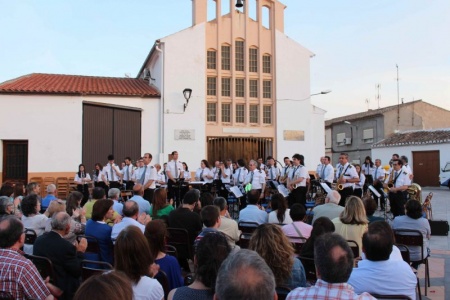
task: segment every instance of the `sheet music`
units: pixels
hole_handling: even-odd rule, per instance
[[[203,181],[192,181],[190,182],[189,183],[189,184],[194,185],[203,185],[206,183]]]
[[[372,191],[375,196],[380,197],[381,197],[380,193],[371,185],[369,185],[368,188]]]
[[[278,192],[284,196],[284,197],[288,197],[289,193],[289,191],[283,184],[279,184],[277,188]]]
[[[242,192],[240,190],[237,186],[234,186],[230,188],[230,191],[233,193],[236,198],[239,198],[243,196]]]

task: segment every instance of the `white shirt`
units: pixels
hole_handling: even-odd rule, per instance
[[[91,179],[89,173],[85,173],[85,171],[84,174],[83,173],[81,178],[80,176],[79,178],[78,173],[78,171],[75,176],[74,181],[75,182],[79,184],[85,184],[89,183],[84,181],[82,182],[82,178],[83,178],[87,179],[86,180],[90,181]],[[85,176],[83,177],[83,175]],[[82,183],[80,183],[81,181]]]
[[[363,188],[365,181],[366,178],[364,174],[361,171],[359,178],[360,180],[357,184],[356,182],[354,187],[355,189],[362,188]]]
[[[318,164],[316,170],[316,175],[317,173],[320,178],[321,178],[323,171],[326,165],[324,164]]]
[[[244,182],[244,185],[251,183],[252,185],[252,190],[258,189],[262,189],[263,184],[265,184],[265,173],[266,172],[255,169],[254,171],[250,171],[247,175]]]
[[[156,187],[156,183],[157,175],[156,168],[152,167],[154,166],[147,165],[149,166],[144,166],[139,178],[137,178],[137,182],[140,183],[142,182],[142,176],[144,176],[143,186],[144,185],[145,185],[149,182],[147,181],[153,180],[153,183],[148,187],[151,189],[155,189]],[[145,175],[144,173],[145,170]]]
[[[114,224],[112,229],[111,236],[112,239],[116,239],[120,232],[127,227],[132,225],[138,227],[144,234],[145,229],[145,225],[144,225],[140,223],[134,219],[129,217],[124,217],[120,223]]]
[[[143,167],[136,167],[136,168],[133,173],[132,176],[132,180],[136,182],[137,181],[140,179],[141,174],[143,170]]]
[[[166,179],[164,174],[161,170],[160,172],[157,172],[157,179],[155,180],[159,181],[163,181],[166,182]],[[185,177],[186,179],[186,175],[185,173]],[[156,184],[159,185],[161,184]],[[188,171],[187,173],[189,173]],[[190,180],[190,177],[189,178]]]
[[[323,178],[321,175],[321,178],[325,181],[329,183],[332,183],[334,178],[334,170],[331,164],[326,164],[323,172],[324,174]]]
[[[206,168],[199,168],[197,169],[195,177],[200,181],[204,181],[206,183],[212,183],[213,181],[213,179],[210,179],[205,176],[213,176],[213,174],[211,170],[205,167]]]
[[[267,167],[265,164],[261,163],[260,166],[259,170],[260,168],[260,170],[264,171],[268,168]]]
[[[304,187],[306,187],[306,179],[309,178],[307,169],[302,165],[297,165],[299,166],[293,166],[290,171],[288,175],[289,179],[291,183],[294,181],[295,181],[300,178],[304,178],[299,184],[299,186]]]
[[[166,173],[168,173],[172,174],[171,175],[174,179],[179,178],[181,173],[183,170],[183,166],[181,162],[180,161],[176,161],[172,160],[171,161],[167,163],[166,169]],[[167,177],[170,178],[168,174],[167,175]]]
[[[190,171],[183,171],[184,173],[184,177],[185,181],[187,181],[191,180],[191,176]]]
[[[122,173],[117,165],[115,163],[112,167],[110,163],[107,164],[107,165],[103,167],[103,172],[105,175],[107,180],[110,181],[118,181],[120,180],[120,176],[117,174],[122,174]]]
[[[138,283],[132,285],[133,293],[133,300],[159,300],[164,299],[164,292],[162,287],[160,283],[155,279],[151,278],[147,276],[142,276]]]
[[[347,162],[344,166],[340,165],[339,166],[337,169],[336,175],[336,179],[339,180],[340,175],[341,177],[342,172],[344,172],[344,174],[343,178],[349,180],[347,179],[352,179],[359,178],[356,170],[355,167],[354,167]],[[353,187],[353,183],[344,183],[344,188],[351,187]]]
[[[220,168],[215,167],[211,169],[211,171],[213,174],[213,180],[218,180],[219,178],[220,180],[219,175]]]
[[[394,187],[398,188],[399,187],[406,185],[411,185],[411,181],[407,172],[402,169],[398,171],[393,170],[393,174],[392,179],[394,182]],[[397,176],[396,174],[397,171]]]
[[[268,215],[268,223],[279,224],[279,221],[277,217],[277,210],[273,211],[271,211]],[[290,216],[290,209],[286,209],[284,216],[284,219],[282,224],[290,224],[294,222]]]
[[[291,168],[293,167],[291,166],[286,166],[280,171],[282,177],[283,176],[288,176]]]
[[[412,174],[412,170],[409,164],[405,164],[407,165],[403,165],[402,169],[408,173],[408,175]]]
[[[385,177],[385,171],[383,167],[381,166],[377,167],[379,168],[376,167],[373,169],[371,174],[373,178],[374,182],[376,180],[383,182]]]
[[[239,167],[235,172],[235,176],[233,177],[235,186],[236,185],[241,185],[244,181],[248,173],[248,170],[244,167]]]
[[[220,178],[222,182],[222,183],[227,184],[229,184],[231,181],[231,169],[229,168],[224,168],[224,170],[221,174],[221,178]],[[223,176],[226,175],[226,177]]]
[[[267,168],[267,174],[266,179],[269,180],[276,180],[277,178],[280,174],[280,169],[278,167],[272,166]]]
[[[374,171],[376,167],[374,164],[371,168],[370,164],[363,164],[361,167],[361,172],[365,174],[366,175],[372,175],[373,171]]]
[[[134,172],[134,168],[132,164],[128,165],[126,165],[122,170],[123,176],[123,180],[128,181],[132,180],[132,176]]]

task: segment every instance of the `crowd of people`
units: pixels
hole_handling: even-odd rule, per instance
[[[175,150],[166,166],[150,165],[152,155],[148,153],[143,154],[141,166],[134,167],[128,157],[123,166],[116,166],[113,156],[109,156],[107,166],[97,164],[92,179],[96,184],[90,188],[91,177],[81,164],[75,177],[78,187],[64,199],[59,199],[54,184],[47,185],[47,196],[40,198],[40,184],[2,184],[0,201],[0,289],[16,299],[79,299],[106,296],[111,299],[275,299],[281,287],[289,290],[288,299],[310,299],[327,295],[327,299],[374,299],[370,294],[403,294],[415,299],[416,276],[407,263],[403,261],[396,246],[393,229],[419,229],[423,235],[426,253],[421,253],[420,248],[410,247],[412,266],[417,268],[422,256],[428,256],[427,243],[430,236],[429,224],[423,217],[419,201],[403,199],[405,188],[413,174],[405,170],[403,161],[393,157],[391,174],[386,176],[378,159],[372,167],[370,157],[363,166],[350,165],[346,153],[341,154],[332,180],[328,157],[322,158],[315,177],[329,186],[340,185],[326,194],[325,203],[312,208],[313,218],[306,218],[306,194],[310,179],[301,154],[294,154],[292,160],[286,157],[284,168],[277,168],[274,157],[268,157],[265,165],[261,160],[250,160],[247,170],[244,160],[217,162],[213,169],[205,159],[191,180],[187,164],[178,161],[178,154]],[[395,217],[391,225],[373,216],[378,204],[372,197],[361,198],[369,178],[380,191],[390,183],[389,198]],[[214,197],[200,187],[206,184],[215,185],[215,180],[221,180],[222,186],[233,185],[243,187],[245,199],[236,221],[228,210],[228,189],[216,189]],[[168,228],[185,229],[195,256],[180,251],[175,258],[167,253]],[[114,269],[101,276],[94,276],[81,283],[82,261],[87,259],[109,263]],[[52,261],[55,275],[52,281],[41,277],[35,265],[25,257],[24,253],[46,257]],[[307,282],[304,265],[299,257],[313,259],[316,267],[317,283]],[[240,243],[242,235],[238,222],[246,222],[255,226],[246,246]],[[85,253],[90,239],[95,239],[99,247],[99,253]],[[276,192],[276,184],[284,184],[290,192],[288,198]],[[161,272],[168,278],[169,294],[157,280]],[[120,189],[133,190],[133,197],[124,201],[120,196]],[[269,211],[262,204],[267,188],[271,191]],[[25,232],[32,231],[37,237],[34,243],[25,243]],[[183,276],[191,272],[192,265],[194,269],[194,280],[185,286]],[[179,182],[194,182],[191,188],[181,191]],[[304,241],[300,251],[292,245],[298,237]],[[348,240],[356,242],[359,252],[355,253],[349,246]],[[390,195],[400,193],[399,199]]]

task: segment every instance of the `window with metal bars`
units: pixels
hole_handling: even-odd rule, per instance
[[[231,47],[227,45],[222,45],[221,48],[221,54],[222,70],[231,70]]]
[[[245,80],[242,78],[237,78],[236,81],[235,92],[236,90],[235,95],[237,97],[244,97],[245,95],[245,89],[244,84],[245,86]]]
[[[270,80],[264,80],[263,83],[263,98],[272,98],[272,81]]]
[[[249,71],[252,72],[258,72],[258,49],[254,48],[250,48],[249,51]]]
[[[231,121],[231,104],[229,103],[222,103],[222,109],[221,113],[222,117],[222,122],[225,123],[230,123]]]
[[[243,104],[236,104],[236,108],[235,112],[236,118],[236,123],[244,123],[245,121],[245,105]]]
[[[217,104],[215,103],[207,103],[207,121],[210,122],[216,122],[217,120]]]
[[[267,54],[263,55],[263,73],[271,73],[271,56]]]
[[[223,77],[222,77],[221,81],[222,85],[221,88],[222,90],[221,95],[225,97],[230,97],[231,95],[231,78]]]
[[[272,106],[270,105],[264,105],[263,108],[263,123],[266,124],[272,124]]]
[[[244,41],[243,41],[237,40],[239,41],[235,41],[235,70],[238,71],[244,71],[244,56],[245,58],[244,51]]]
[[[210,96],[216,96],[217,92],[217,78],[215,77],[208,77],[207,80],[207,95]]]
[[[207,69],[216,69],[216,65],[217,53],[215,50],[208,50],[207,53]]]

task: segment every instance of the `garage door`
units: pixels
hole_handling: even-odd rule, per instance
[[[440,154],[438,149],[433,151],[412,151],[413,159],[413,172],[414,176],[413,181],[418,184],[422,186],[439,186],[440,158]]]
[[[83,104],[83,162],[89,172],[93,171],[95,163],[99,162],[104,166],[107,162],[107,156],[112,153],[115,157],[115,162],[120,165],[125,156],[129,156],[134,160],[141,156],[141,111],[113,107],[99,106],[88,104]]]

